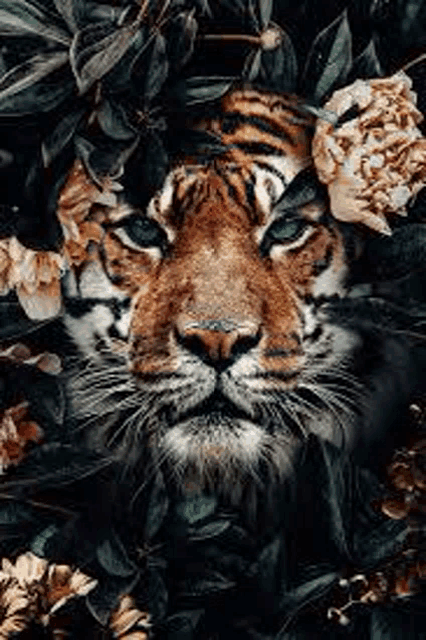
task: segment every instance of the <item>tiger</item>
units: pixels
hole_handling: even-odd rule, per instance
[[[219,107],[190,125],[216,138],[222,150],[200,161],[195,154],[177,158],[146,206],[140,206],[122,189],[113,203],[102,203],[99,190],[81,163],[76,162],[67,177],[58,202],[58,216],[64,227],[83,224],[87,232],[84,249],[66,235],[65,248],[75,259],[63,283],[65,304],[64,325],[78,349],[77,369],[69,381],[72,410],[88,446],[113,453],[129,465],[137,466],[148,451],[153,469],[163,469],[178,487],[196,486],[218,492],[233,504],[240,504],[247,487],[287,482],[303,444],[311,434],[348,453],[371,451],[372,442],[380,442],[416,386],[411,350],[400,331],[383,330],[366,316],[366,302],[378,299],[370,283],[353,284],[353,268],[362,254],[364,233],[333,218],[326,194],[316,178],[310,150],[315,121],[299,98],[248,86],[234,87],[221,98]]]

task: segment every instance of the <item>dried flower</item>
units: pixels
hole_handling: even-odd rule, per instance
[[[43,437],[43,432],[37,423],[28,419],[28,407],[27,403],[22,403],[0,413],[0,473],[4,473],[7,468],[13,465],[17,465],[23,459],[28,443],[39,443]]]
[[[120,191],[122,186],[109,178],[105,178],[102,184],[102,189],[97,186],[87,173],[80,161],[76,161],[62,189],[58,205],[58,217],[62,225],[65,238],[64,253],[70,265],[79,265],[97,257],[96,247],[100,245],[104,234],[102,224],[106,219],[105,207],[114,207],[117,203],[116,191]],[[94,204],[101,205],[95,208]]]
[[[35,355],[33,355],[30,349],[25,345],[21,343],[17,343],[0,352],[0,359],[3,358],[17,364],[23,364],[33,366],[46,373],[56,375],[60,373],[62,369],[60,357],[53,353],[45,352]]]
[[[22,307],[28,316],[34,320],[41,320],[57,316],[61,307],[60,284],[60,278],[63,265],[63,258],[58,254],[51,251],[36,251],[23,246],[16,237],[0,240],[0,294],[5,296],[10,290],[15,289]]]
[[[13,631],[22,631],[33,621],[48,626],[52,615],[68,600],[76,596],[86,595],[98,583],[78,570],[74,571],[67,565],[50,564],[44,559],[38,557],[29,551],[19,556],[14,565],[7,558],[3,558],[0,573],[0,638],[8,638]]]
[[[390,235],[391,231],[386,218],[393,214],[406,215],[406,204],[426,183],[426,140],[416,125],[424,118],[415,105],[416,96],[411,90],[411,81],[402,71],[391,77],[363,81],[358,80],[351,85],[335,92],[324,108],[334,113],[345,122],[335,125],[323,120],[318,121],[312,147],[313,158],[320,180],[328,186],[332,214],[338,219],[347,222],[359,222],[379,232]],[[345,121],[346,117],[353,114],[352,118]]]
[[[127,595],[121,597],[118,607],[112,615],[109,624],[109,626],[113,633],[115,638],[122,640],[148,640],[148,632],[151,626],[149,619],[149,614],[142,612],[136,608],[133,598]]]

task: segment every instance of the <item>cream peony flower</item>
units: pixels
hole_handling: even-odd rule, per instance
[[[6,558],[2,559],[0,574],[0,639],[7,638],[14,631],[23,631],[33,620],[45,626],[49,626],[52,615],[68,600],[76,596],[86,595],[96,586],[97,581],[89,577],[78,570],[74,571],[67,565],[50,564],[44,559],[38,557],[29,551],[18,557],[14,564]]]
[[[113,633],[114,637],[120,640],[148,640],[148,632],[151,626],[149,619],[149,614],[142,612],[136,608],[133,597],[125,595],[120,598],[119,604],[116,610],[112,615],[109,623],[109,627]]]
[[[355,116],[338,126],[322,120],[318,121],[312,145],[313,160],[320,180],[328,186],[332,214],[339,220],[364,224],[376,231],[389,235],[391,231],[387,219],[394,214],[406,215],[406,204],[426,184],[426,140],[416,125],[424,118],[415,105],[416,95],[411,90],[412,82],[405,73],[400,72],[391,77],[363,81],[359,79],[351,85],[335,92],[325,107],[339,118],[353,108]]]
[[[60,254],[50,251],[38,251],[27,248],[20,243],[16,237],[0,240],[0,295],[6,295],[10,290],[15,289],[19,300],[26,314],[33,320],[42,320],[56,316],[60,311],[61,305],[60,278],[64,262]]]

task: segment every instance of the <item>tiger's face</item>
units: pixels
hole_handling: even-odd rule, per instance
[[[150,450],[157,464],[164,465],[179,479],[228,484],[241,477],[256,477],[262,465],[273,475],[285,478],[301,442],[312,432],[339,445],[354,445],[362,407],[371,403],[373,375],[382,375],[386,358],[381,349],[369,359],[367,384],[360,364],[368,342],[356,322],[341,325],[329,311],[331,302],[348,294],[346,286],[349,267],[344,238],[322,199],[316,196],[285,206],[285,197],[295,178],[310,166],[310,129],[290,100],[255,91],[233,91],[224,99],[221,116],[202,125],[221,137],[225,152],[206,165],[180,164],[171,171],[145,211],[126,205],[125,194],[118,205],[103,211],[102,235],[93,252],[68,279],[66,325],[88,361],[71,388],[76,411],[90,426],[88,438],[93,443],[122,451],[125,458],[137,460],[143,448]],[[75,203],[76,183],[83,178],[81,169],[71,174],[63,192],[60,206],[67,207],[67,189]],[[94,206],[90,214],[94,220],[99,213]]]

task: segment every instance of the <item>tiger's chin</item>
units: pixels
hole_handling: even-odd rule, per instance
[[[270,434],[263,426],[245,418],[232,418],[215,413],[208,415],[199,415],[179,422],[167,430],[159,440],[158,449],[161,457],[180,488],[195,486],[201,490],[212,490],[229,498],[233,502],[238,503],[245,488],[252,486],[260,490],[271,484],[280,484],[289,477],[300,442],[292,435],[280,433]]]

